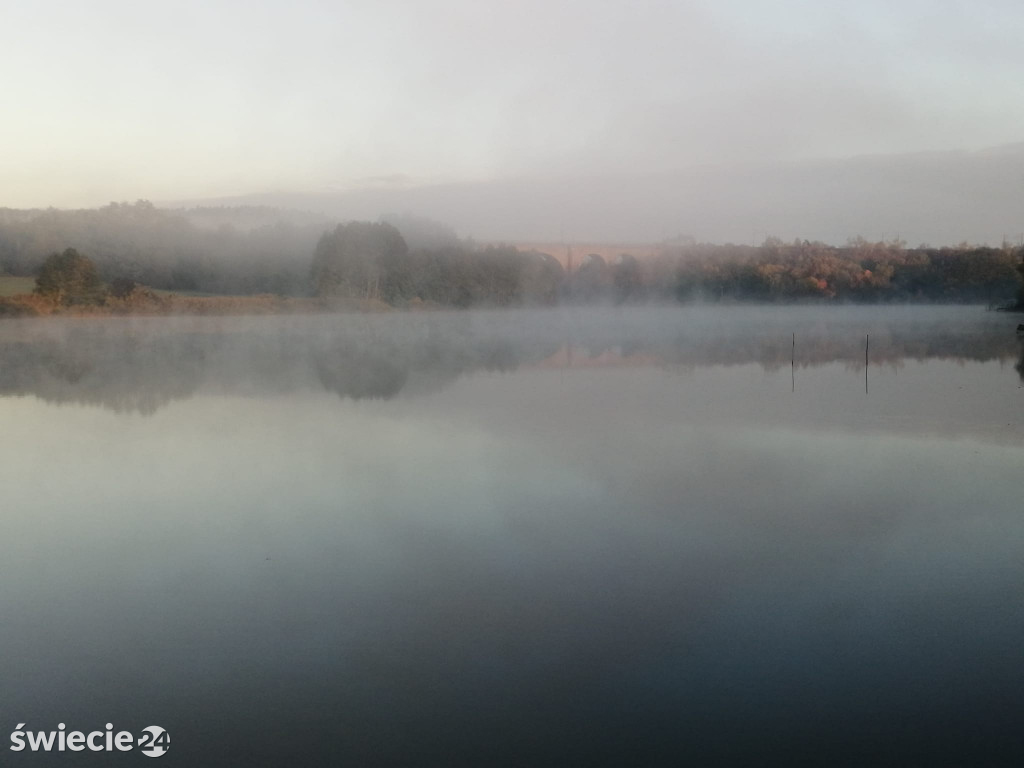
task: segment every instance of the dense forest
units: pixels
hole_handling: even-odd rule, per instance
[[[308,288],[309,260],[316,241],[330,223],[315,217],[297,217],[288,212],[270,212],[253,209],[183,211],[158,209],[146,201],[130,204],[114,203],[99,209],[26,211],[0,210],[0,273],[21,276],[35,275],[47,257],[70,247],[91,258],[105,283],[121,277],[158,289],[225,294],[270,293],[301,296]]]
[[[165,210],[143,202],[114,204],[95,210],[0,211],[0,274],[37,277],[46,262],[70,248],[87,257],[100,281],[122,299],[136,286],[195,294],[372,299],[397,306],[424,303],[456,307],[546,305],[558,302],[745,301],[935,302],[1001,304],[1017,300],[1024,305],[1024,246],[907,247],[902,241],[871,242],[858,238],[840,246],[802,240],[787,243],[771,237],[760,246],[714,245],[689,242],[664,243],[654,256],[639,259],[625,251],[611,260],[582,252],[566,266],[548,254],[507,245],[481,245],[460,239],[445,225],[408,215],[384,217],[381,221],[338,224],[316,214],[261,208]],[[90,297],[98,297],[95,284],[90,284]]]

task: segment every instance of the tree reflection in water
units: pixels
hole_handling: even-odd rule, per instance
[[[473,372],[505,372],[525,367],[696,366],[756,364],[771,372],[794,363],[797,368],[841,362],[862,370],[865,331],[871,332],[871,365],[899,366],[904,360],[1016,361],[1015,369],[1024,381],[1024,344],[1004,318],[972,308],[931,309],[823,308],[748,308],[509,311],[303,317],[10,320],[0,324],[0,396],[32,395],[49,402],[91,404],[123,412],[151,414],[166,404],[204,391],[273,394],[321,388],[351,399],[385,399],[435,390]]]

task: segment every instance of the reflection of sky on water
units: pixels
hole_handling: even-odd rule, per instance
[[[408,398],[344,400],[318,386],[241,393],[209,385],[146,416],[25,398],[0,398],[4,536],[0,540],[0,678],[4,721],[94,728],[94,721],[167,726],[182,763],[536,764],[540,759],[594,763],[761,762],[766,750],[819,763],[1011,764],[1024,754],[1018,735],[1024,708],[1024,662],[1020,659],[1024,540],[1019,477],[1024,458],[1020,381],[1009,363],[929,359],[873,369],[869,396],[859,371],[842,361],[799,369],[794,394],[788,370],[746,365],[477,369]]]

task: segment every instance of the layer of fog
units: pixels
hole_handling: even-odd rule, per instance
[[[571,308],[531,310],[206,318],[201,317],[11,320],[0,323],[0,397],[31,395],[49,402],[99,405],[119,411],[151,414],[174,401],[205,394],[263,397],[326,391],[346,399],[389,399],[438,392],[463,377],[491,373],[601,369],[691,371],[698,368],[754,365],[769,373],[797,372],[832,365],[862,373],[868,334],[873,369],[897,371],[908,362],[949,361],[1015,365],[1024,377],[1024,349],[1014,332],[1015,317],[970,307],[689,307],[675,308]]]
[[[576,174],[428,186],[380,185],[343,192],[296,194],[272,193],[163,203],[167,205],[272,205],[320,212],[338,219],[373,219],[394,211],[408,211],[449,223],[462,236],[485,240],[569,242],[654,242],[682,235],[704,242],[759,244],[768,236],[841,244],[858,235],[870,240],[903,239],[909,244],[953,245],[962,242],[1000,244],[1005,238],[1017,243],[1024,236],[1017,203],[1024,191],[1024,145],[1015,145],[978,152],[955,152],[865,156],[839,160],[696,166],[662,173]]]

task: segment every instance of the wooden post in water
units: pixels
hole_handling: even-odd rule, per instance
[[[868,333],[866,336],[865,353],[865,389],[866,395],[868,392],[868,376],[869,354],[869,339],[870,337]]]
[[[792,335],[791,360],[791,392],[795,392],[795,331]]]

